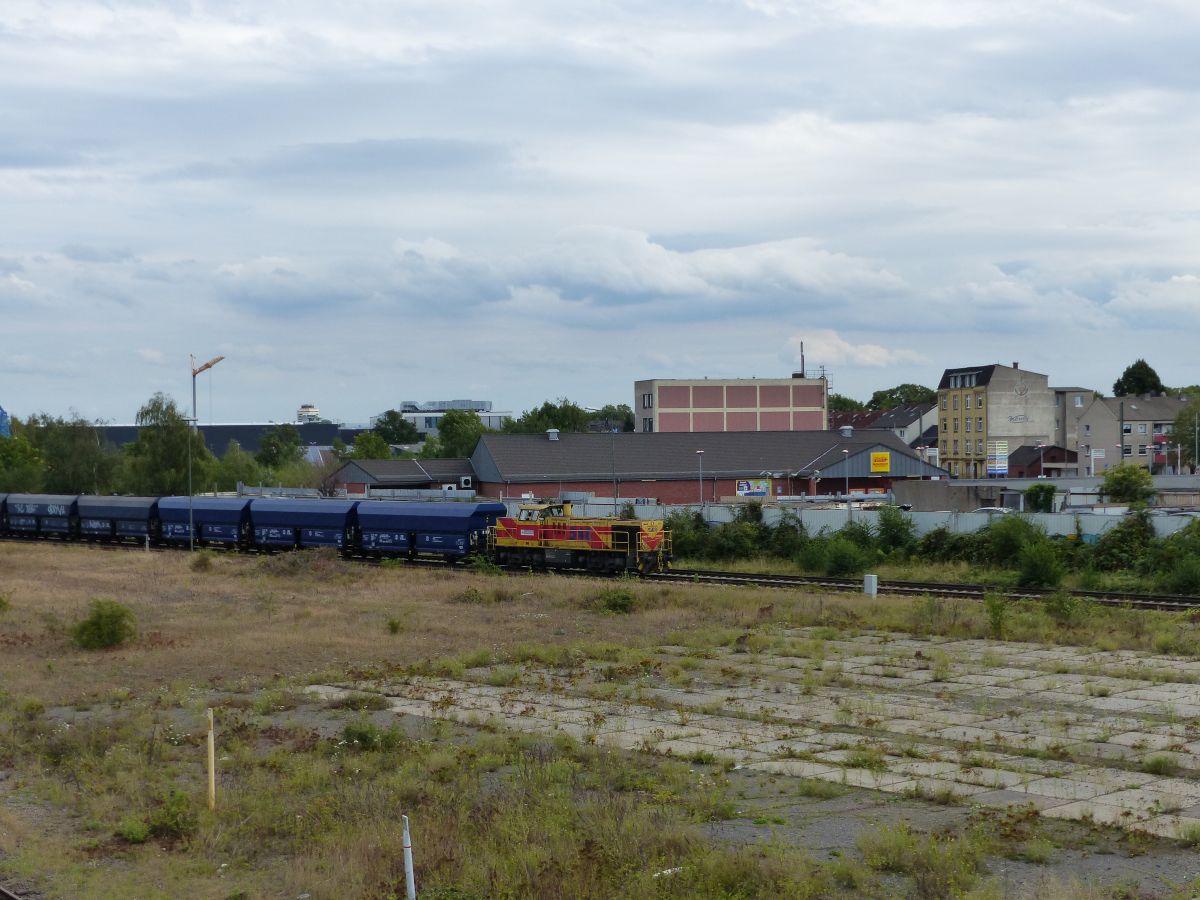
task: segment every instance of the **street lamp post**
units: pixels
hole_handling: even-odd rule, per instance
[[[843,449],[845,485],[844,489],[846,502],[847,514],[847,521],[850,521],[851,511],[851,506],[849,488],[849,476],[848,459],[849,453],[848,449]]]
[[[1040,477],[1044,475],[1044,442],[1038,439],[1036,445],[1039,450],[1039,465],[1038,476]]]
[[[190,420],[191,427],[188,437],[188,499],[189,521],[189,551],[194,550],[194,543],[193,490],[192,444],[197,430],[196,378],[199,374],[213,367],[225,358],[222,354],[196,367],[196,357],[190,354],[192,390],[192,416]]]
[[[698,460],[699,472],[699,496],[702,512],[705,500],[704,495],[703,470],[703,455],[705,451],[702,448],[696,451]]]

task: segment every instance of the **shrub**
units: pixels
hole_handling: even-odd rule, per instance
[[[765,544],[767,551],[771,556],[782,559],[793,559],[808,542],[808,535],[803,525],[789,512],[785,512],[776,526],[770,529],[765,540]]]
[[[983,602],[991,634],[994,639],[1002,639],[1010,610],[1008,601],[1003,595],[991,592],[984,593]]]
[[[347,724],[342,730],[342,740],[349,746],[361,752],[378,751],[390,751],[399,746],[401,739],[401,733],[395,725],[385,730],[369,720],[364,720]]]
[[[1155,532],[1148,513],[1143,510],[1132,513],[1102,535],[1096,545],[1093,560],[1097,568],[1107,571],[1114,571],[1122,569],[1144,569],[1156,542]]]
[[[822,536],[810,540],[804,544],[796,556],[795,561],[799,567],[808,572],[825,572],[827,564],[830,540]]]
[[[1045,539],[1026,543],[1020,550],[1018,560],[1018,584],[1023,587],[1055,587],[1062,581],[1063,567],[1052,545]]]
[[[387,629],[389,634],[396,635],[402,630],[402,621],[396,618],[390,618],[387,623]]]
[[[985,561],[1005,567],[1014,566],[1018,561],[1022,548],[1027,544],[1044,539],[1044,532],[1030,520],[1022,516],[1009,514],[1000,517],[981,530],[982,545],[979,549]]]
[[[735,521],[720,526],[710,533],[708,543],[707,555],[716,559],[741,559],[750,558],[760,553],[762,542],[761,528],[751,523]]]
[[[1045,596],[1042,601],[1043,608],[1047,615],[1061,624],[1068,625],[1081,624],[1090,614],[1092,608],[1090,602],[1082,598],[1061,591]]]
[[[193,572],[201,573],[211,571],[215,557],[214,551],[207,549],[202,549],[195,554],[189,566]]]
[[[1194,596],[1200,595],[1200,559],[1194,558],[1186,558],[1178,561],[1175,565],[1164,577],[1162,581],[1163,589],[1169,593]]]
[[[832,576],[845,576],[857,574],[865,570],[872,560],[871,555],[858,545],[840,536],[831,540],[828,544],[825,567],[825,574]]]
[[[600,592],[595,599],[601,608],[611,613],[626,614],[631,613],[635,605],[635,594],[627,588],[609,588]]]
[[[135,618],[131,610],[115,601],[95,599],[90,604],[88,616],[75,624],[71,630],[72,637],[77,646],[83,649],[103,649],[119,646],[136,636]]]
[[[8,594],[4,593],[0,593],[0,615],[7,613],[11,608],[11,600]]]
[[[156,837],[171,839],[182,839],[191,834],[197,827],[197,818],[190,797],[178,789],[172,789],[163,799],[160,806],[151,813],[148,823],[149,833]]]
[[[468,563],[468,568],[474,572],[485,575],[499,575],[503,574],[503,569],[485,557],[483,556],[473,556]]]
[[[1056,489],[1055,485],[1047,483],[1041,483],[1030,486],[1024,493],[1027,511],[1038,513],[1051,513]]]
[[[1122,463],[1106,472],[1100,487],[1101,494],[1113,502],[1120,503],[1143,504],[1149,501],[1155,494],[1153,479],[1148,470],[1140,466]]]
[[[130,844],[142,844],[150,837],[151,831],[150,825],[140,818],[135,816],[127,816],[120,821],[115,830],[115,835]]]
[[[881,508],[879,512],[877,541],[880,548],[886,552],[902,551],[906,553],[910,551],[916,541],[915,532],[915,525],[909,516],[897,507],[889,505]]]
[[[847,523],[838,531],[837,536],[846,540],[863,549],[874,549],[876,545],[874,531],[870,523],[860,518]]]

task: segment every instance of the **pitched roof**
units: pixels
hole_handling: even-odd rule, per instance
[[[842,451],[848,450],[851,459],[879,446],[896,454],[893,473],[905,468],[904,474],[945,475],[944,471],[924,463],[891,431],[857,431],[847,439],[836,431],[809,431],[801,432],[776,432],[561,434],[555,442],[543,434],[484,434],[471,460],[481,482],[564,481],[606,481],[616,476],[622,479],[665,480],[696,478],[702,465],[706,477],[751,477],[769,473],[786,473],[806,477],[821,469],[827,474],[847,463]]]
[[[936,407],[935,403],[900,406],[882,411],[872,427],[890,429],[908,427]]]
[[[996,364],[981,366],[973,366],[945,369],[938,386],[939,390],[949,389],[950,375],[973,374],[977,375],[975,386],[984,386],[988,384],[993,373],[996,368]]]
[[[474,475],[469,459],[390,459],[386,460],[350,460],[335,476],[335,480],[342,482],[356,480],[353,470],[357,469],[367,482],[378,485],[416,485],[447,481],[455,481],[462,476]]]
[[[1124,405],[1124,418],[1126,422],[1135,421],[1147,421],[1172,422],[1189,401],[1183,398],[1166,396],[1142,397],[1132,396],[1105,398],[1097,398],[1116,418],[1120,416],[1122,401]]]

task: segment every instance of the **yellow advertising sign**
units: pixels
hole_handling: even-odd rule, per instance
[[[883,473],[885,474],[890,472],[890,452],[884,451],[882,452],[872,452],[870,462],[870,473]]]

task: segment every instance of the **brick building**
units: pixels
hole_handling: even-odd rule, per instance
[[[811,379],[796,375],[788,379],[652,379],[634,382],[635,430],[645,433],[658,432],[689,432],[702,433],[725,432],[820,431],[828,427],[827,404],[827,381],[823,378]]]

